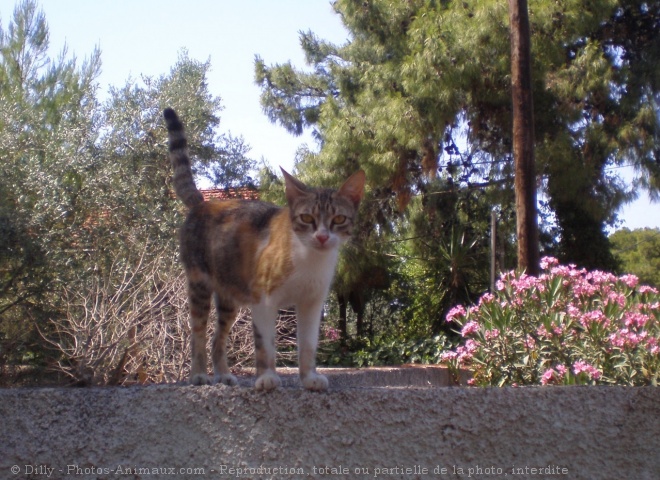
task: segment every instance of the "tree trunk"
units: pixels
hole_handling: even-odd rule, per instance
[[[540,272],[536,193],[536,176],[535,172],[533,110],[531,76],[530,36],[527,0],[509,0],[509,8],[511,39],[512,84],[513,122],[513,147],[515,178],[515,191],[517,222],[518,267],[525,270],[527,274],[537,276]]]
[[[348,297],[350,305],[357,316],[356,324],[356,328],[358,337],[364,336],[364,314],[365,306],[364,295],[360,287],[358,287],[349,293]]]
[[[337,298],[339,306],[339,321],[338,325],[340,333],[340,341],[341,345],[345,345],[347,341],[348,337],[347,328],[347,307],[348,303],[346,297],[338,293]]]

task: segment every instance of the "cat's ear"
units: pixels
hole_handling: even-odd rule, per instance
[[[349,199],[354,205],[357,208],[363,196],[366,177],[364,170],[359,170],[346,180],[338,191],[339,194]]]
[[[308,191],[306,186],[304,184],[280,167],[285,179],[285,188],[287,201],[290,206],[295,199],[307,194]]]

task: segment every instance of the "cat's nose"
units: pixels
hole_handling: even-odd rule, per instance
[[[315,237],[320,244],[323,245],[326,243],[329,238],[329,235],[325,233],[317,233],[315,236]]]

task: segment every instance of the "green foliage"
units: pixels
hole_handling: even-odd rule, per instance
[[[350,33],[350,40],[341,46],[329,43],[308,32],[301,33],[301,44],[310,69],[298,69],[289,63],[274,66],[257,57],[254,74],[262,89],[261,102],[269,118],[295,134],[311,127],[322,149],[302,151],[296,167],[301,177],[314,183],[335,185],[359,167],[367,171],[368,187],[354,241],[340,263],[335,291],[339,296],[355,291],[361,277],[374,265],[387,265],[393,280],[384,296],[390,299],[381,317],[399,325],[397,335],[429,336],[445,327],[442,318],[453,304],[474,301],[486,288],[490,212],[494,207],[498,214],[499,269],[513,264],[515,229],[511,140],[510,44],[507,3],[488,0],[473,2],[430,2],[422,0],[338,0],[332,4]],[[617,272],[619,263],[611,253],[605,227],[614,224],[619,206],[634,197],[634,190],[615,175],[613,167],[632,163],[640,174],[638,183],[657,193],[660,174],[657,158],[660,127],[657,102],[660,56],[660,2],[609,0],[556,2],[545,0],[530,3],[537,168],[544,200],[542,240],[545,250],[567,263]]]
[[[67,60],[65,51],[56,61],[47,57],[48,33],[44,15],[37,10],[35,1],[25,1],[17,6],[5,30],[0,28],[0,168],[0,220],[3,232],[3,253],[0,257],[0,321],[1,357],[15,356],[38,359],[35,349],[40,340],[36,326],[46,327],[46,319],[55,312],[58,299],[53,293],[57,286],[72,280],[72,267],[78,263],[71,253],[82,219],[76,214],[84,200],[81,194],[96,161],[92,148],[98,127],[92,114],[97,105],[94,95],[95,82],[100,66],[98,50],[79,66],[75,60]],[[19,329],[16,322],[24,322]]]
[[[619,260],[621,264],[621,269],[623,272],[633,274],[639,277],[641,283],[651,285],[655,287],[660,287],[660,229],[650,229],[650,228],[631,230],[624,228],[613,233],[610,237],[613,253]]]
[[[485,294],[477,305],[468,309],[458,305],[446,318],[460,329],[464,344],[441,356],[454,369],[467,367],[473,370],[475,384],[496,386],[554,384],[657,385],[660,372],[660,296],[657,290],[648,286],[638,286],[639,279],[632,275],[617,277],[612,274],[559,265],[556,259],[546,257],[542,260],[543,274],[537,278],[511,272],[502,275],[495,294]]]
[[[409,306],[411,315],[418,322],[430,326],[434,333],[446,328],[444,317],[451,307],[459,303],[472,303],[488,287],[490,228],[489,191],[457,188],[452,182],[437,181],[430,183],[420,200],[414,199],[409,206],[410,238],[402,247],[402,251],[407,250],[411,256],[407,261],[408,275],[415,291],[427,293],[415,295]],[[500,225],[504,226],[505,214],[500,212]]]
[[[168,74],[128,81],[122,88],[111,88],[109,99],[102,105],[96,98],[101,61],[98,49],[81,63],[63,51],[56,60],[48,57],[48,27],[34,0],[24,0],[17,5],[12,18],[0,28],[0,269],[0,360],[6,363],[66,363],[75,372],[83,358],[72,354],[89,331],[77,331],[83,317],[102,338],[114,338],[120,329],[133,333],[137,325],[126,324],[125,319],[143,320],[125,310],[103,319],[90,316],[90,308],[112,301],[111,309],[129,303],[146,305],[176,277],[176,226],[182,221],[182,211],[172,192],[162,112],[167,105],[175,108],[185,120],[195,169],[221,188],[242,185],[254,170],[255,162],[247,157],[249,148],[242,138],[218,133],[221,100],[208,92],[207,74],[211,64],[191,59],[184,50]],[[98,331],[98,325],[105,325],[106,331]],[[155,273],[152,264],[161,265]],[[72,294],[79,301],[71,303]]]
[[[373,340],[366,338],[354,340],[349,346],[342,346],[338,343],[324,346],[320,354],[321,360],[324,364],[358,368],[376,366],[387,366],[409,364],[435,364],[439,363],[442,355],[452,346],[445,335],[440,334],[433,337],[420,340],[403,340],[399,338],[380,338]]]
[[[355,356],[338,349],[339,360],[361,365],[436,360],[446,345],[441,319],[455,302],[472,302],[485,290],[489,214],[496,205],[505,265],[509,262],[514,233],[510,136],[509,37],[506,4],[489,0],[475,2],[375,1],[339,0],[333,4],[351,33],[350,43],[331,45],[307,31],[300,38],[311,71],[302,71],[289,64],[271,66],[256,58],[256,77],[262,88],[262,104],[269,117],[295,134],[312,127],[322,151],[299,150],[295,169],[303,181],[319,185],[338,185],[358,168],[365,168],[369,181],[354,239],[340,261],[334,294],[361,300],[365,340],[346,339]],[[48,58],[48,28],[35,0],[24,0],[0,29],[0,358],[5,361],[44,363],[44,337],[58,346],[60,357],[81,341],[69,320],[86,317],[97,331],[99,322],[88,310],[110,299],[125,305],[158,303],[176,268],[173,261],[156,262],[176,257],[175,230],[182,213],[172,194],[161,113],[165,105],[174,107],[185,120],[196,172],[220,188],[255,183],[255,163],[243,138],[219,133],[221,102],[209,92],[206,79],[211,64],[190,59],[185,50],[167,75],[135,79],[111,91],[105,104],[98,103],[96,79],[101,65],[99,50],[80,62],[64,51],[57,59]],[[611,167],[632,163],[640,174],[638,183],[656,196],[660,190],[658,148],[659,1],[611,0],[555,2],[544,0],[530,4],[533,40],[536,147],[549,216],[554,217],[557,230],[546,232],[550,247],[561,259],[592,267],[617,269],[603,227],[615,221],[618,207],[633,194],[612,172]],[[653,252],[620,247],[617,254],[625,269],[632,261],[646,280],[657,284],[652,267]],[[258,173],[264,199],[282,202],[282,184],[266,167]],[[117,312],[113,318],[144,320],[137,308]],[[68,305],[63,291],[82,295],[77,305]],[[71,372],[84,366],[78,357],[66,359]],[[101,320],[116,332],[120,326]],[[124,337],[116,345],[130,346]],[[123,323],[126,332],[137,326]],[[361,338],[352,326],[346,330]]]
[[[176,228],[182,220],[181,212],[170,183],[171,169],[163,150],[166,136],[161,113],[167,105],[176,108],[185,120],[193,159],[198,169],[214,165],[214,160],[221,156],[215,129],[219,124],[220,99],[212,97],[206,89],[206,75],[211,65],[190,59],[184,51],[169,74],[157,78],[143,77],[141,82],[129,81],[124,87],[111,89],[110,97],[100,111],[101,120],[104,127],[97,144],[101,161],[97,175],[104,180],[96,192],[94,200],[99,228],[94,233],[94,242],[108,241],[113,243],[99,246],[95,250],[113,254],[104,256],[103,262],[115,262],[119,254],[122,258],[139,257],[143,248],[154,251],[175,252]]]
[[[511,146],[509,35],[506,3],[491,1],[472,2],[374,1],[339,0],[333,4],[351,34],[351,42],[338,46],[320,40],[310,32],[301,34],[301,43],[313,72],[298,71],[290,64],[267,66],[261,58],[256,61],[256,80],[262,87],[262,103],[269,117],[297,134],[305,127],[313,127],[323,146],[319,155],[307,155],[300,168],[331,182],[359,166],[366,170],[373,200],[384,202],[395,194],[395,207],[380,210],[389,221],[407,206],[412,196],[424,192],[424,174],[455,180],[461,188],[471,188],[474,183],[488,186],[492,200],[499,197],[502,211],[510,210]],[[601,0],[590,2],[556,2],[545,0],[530,4],[533,41],[533,66],[537,160],[550,210],[554,213],[560,245],[556,250],[561,259],[590,267],[615,269],[604,227],[614,222],[620,205],[632,197],[633,192],[608,169],[629,162],[639,167],[644,185],[655,192],[660,172],[657,167],[659,40],[655,33],[660,17],[660,2]]]

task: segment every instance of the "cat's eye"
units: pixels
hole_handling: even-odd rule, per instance
[[[332,219],[332,223],[335,225],[340,225],[346,222],[347,221],[347,217],[343,215],[337,215]]]
[[[314,219],[313,215],[309,214],[301,214],[300,216],[300,220],[304,223],[309,224],[313,224],[315,220]]]

